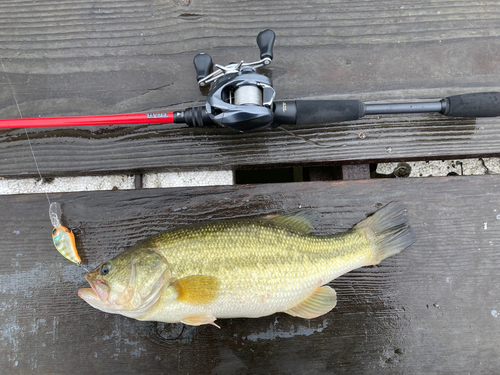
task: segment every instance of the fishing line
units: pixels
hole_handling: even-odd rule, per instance
[[[54,205],[58,206],[58,212],[55,217],[52,217],[52,212],[53,208],[47,192],[45,188],[42,188],[46,196],[49,206],[50,219],[54,226],[54,230],[59,232],[53,232],[53,239],[57,250],[64,256],[72,262],[76,262],[84,268],[88,272],[89,272],[81,263],[74,241],[74,237],[71,231],[61,225],[59,220],[62,215],[59,204],[55,201]],[[14,89],[2,60],[0,59],[1,64],[9,86],[13,95],[21,120],[23,117]],[[25,126],[24,129],[32,155],[40,180],[40,187],[43,183],[43,178],[34,152],[29,135]],[[54,233],[59,233],[55,235],[61,240],[54,240]],[[71,258],[76,255],[78,259],[78,262]],[[54,224],[54,219],[55,219],[58,225]],[[68,233],[64,233],[65,230]]]
[[[12,84],[11,83],[9,76],[3,63],[3,60],[0,60],[3,70],[6,76],[7,81],[12,93],[20,116],[20,118],[24,118],[23,117],[17,98]],[[40,178],[40,182],[42,185],[43,181],[43,178],[37,162],[37,160],[31,143],[29,135],[26,128],[24,128],[24,129],[28,142],[34,162],[38,173]],[[51,204],[47,191],[43,189],[47,199],[49,206]]]

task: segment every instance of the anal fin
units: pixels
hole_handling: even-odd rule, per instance
[[[185,324],[195,326],[199,326],[205,324],[210,324],[220,329],[220,327],[216,324],[213,322],[217,319],[212,315],[208,314],[202,314],[204,315],[199,315],[187,317],[182,319],[181,322]]]
[[[307,319],[311,319],[325,314],[334,308],[336,304],[336,293],[334,289],[328,286],[320,287],[312,294],[296,306],[284,312],[290,315]]]

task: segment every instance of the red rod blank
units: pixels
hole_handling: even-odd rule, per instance
[[[139,124],[160,123],[173,123],[173,112],[158,112],[156,113],[146,113],[124,114],[113,115],[91,116],[59,117],[37,118],[4,119],[0,119],[0,128],[18,128],[41,127],[85,126],[112,125]]]

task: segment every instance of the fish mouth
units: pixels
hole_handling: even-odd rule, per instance
[[[100,298],[98,296],[94,291],[92,288],[80,288],[78,291],[78,296],[87,302],[91,304],[95,303],[96,302],[101,302]]]
[[[103,302],[99,296],[92,288],[80,288],[78,291],[78,296],[81,298],[91,306],[95,308],[104,312],[111,313],[116,313],[116,308],[107,301]]]
[[[82,294],[92,299],[96,299],[98,297],[100,301],[105,302],[109,297],[110,289],[105,280],[99,279],[95,279],[91,277],[88,273],[84,277],[89,283],[92,289],[86,288],[80,289],[78,293],[80,297],[84,299],[80,293],[80,291],[85,291]],[[93,292],[93,296],[90,296],[90,292]]]

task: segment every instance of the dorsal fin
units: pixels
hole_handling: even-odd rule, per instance
[[[269,215],[264,217],[264,219],[271,221],[282,226],[284,226],[302,233],[307,234],[313,231],[320,222],[320,216],[316,211],[312,210],[302,210],[290,214],[282,215]]]

